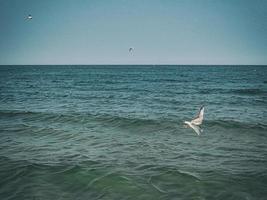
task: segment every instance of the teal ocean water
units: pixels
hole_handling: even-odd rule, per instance
[[[62,199],[66,200],[101,199],[109,200],[128,199],[142,199],[146,200],[165,199],[223,200],[227,199],[238,200],[267,200],[267,66],[69,66],[65,66],[0,66],[0,199]],[[197,136],[192,129],[183,128],[183,121],[193,118],[201,105],[205,105],[206,109],[202,135]]]

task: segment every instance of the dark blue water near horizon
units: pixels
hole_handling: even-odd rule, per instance
[[[122,65],[74,66],[70,65],[52,66],[37,66],[0,66],[0,199],[157,199],[203,199],[263,200],[267,199],[267,82],[267,66],[162,66]],[[202,127],[204,131],[199,137],[193,130],[183,127],[183,121],[193,119],[201,105],[205,106],[205,118]]]

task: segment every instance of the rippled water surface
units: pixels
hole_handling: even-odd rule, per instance
[[[193,199],[202,200],[206,199],[267,200],[267,67],[263,66],[0,66],[0,199],[107,199]],[[183,128],[183,121],[192,119],[201,105],[205,105],[206,110],[202,136],[197,136],[192,129]]]

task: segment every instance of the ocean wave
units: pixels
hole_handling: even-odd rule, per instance
[[[260,95],[265,94],[266,96],[267,92],[265,91],[260,89],[254,88],[248,88],[244,89],[235,89],[231,90],[232,93],[244,95]]]
[[[175,120],[171,119],[151,119],[133,118],[129,118],[109,116],[108,116],[103,117],[99,118],[101,117],[95,118],[98,120],[102,123],[108,126],[111,126],[126,129],[143,129],[151,131],[171,130],[178,129],[180,130],[183,124],[183,119],[179,119]],[[252,129],[265,130],[267,129],[267,125],[266,124],[249,122],[245,122],[230,120],[223,120],[217,119],[219,120],[206,120],[203,125],[205,127],[215,128],[236,129]]]
[[[13,110],[2,110],[0,113],[0,118],[4,118],[6,121],[9,118],[16,118],[18,117],[23,119],[27,126],[26,122],[37,121],[42,121],[46,123],[55,123],[84,125],[93,123],[99,125],[106,127],[125,129],[134,130],[134,129],[139,130],[139,129],[151,131],[170,130],[175,129],[179,129],[182,127],[184,119],[177,117],[176,119],[170,118],[163,118],[165,119],[157,118],[149,118],[141,117],[139,118],[135,116],[131,117],[117,116],[106,114],[75,113],[66,113],[58,114],[60,113],[38,112],[25,111]],[[219,119],[213,120],[205,120],[203,126],[212,128],[217,127],[227,128],[250,129],[258,129],[263,130],[267,129],[267,125],[262,123],[257,123],[231,120]]]
[[[30,111],[12,110],[4,110],[0,111],[0,117],[28,117],[33,119],[37,118],[38,119],[44,118],[48,120],[51,119],[55,122],[85,122],[93,120],[100,122],[104,124],[113,124],[118,126],[137,125],[135,126],[149,125],[158,124],[159,122],[158,120],[154,119],[134,118],[128,117],[114,116],[106,114],[102,114],[80,113],[63,113],[63,114],[48,112],[34,112]]]
[[[233,128],[251,129],[267,129],[267,125],[265,124],[257,123],[253,123],[243,122],[232,120],[209,120],[205,122],[206,126],[213,127]]]
[[[215,88],[205,88],[207,89],[202,89],[198,91],[198,93],[203,94],[230,94],[247,95],[267,95],[267,91],[260,89],[256,88],[252,88],[236,89],[231,89]]]

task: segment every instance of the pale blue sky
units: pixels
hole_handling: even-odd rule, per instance
[[[0,64],[267,64],[267,0],[262,0],[0,0]],[[29,21],[25,20],[28,14],[32,15],[33,19]],[[132,53],[127,52],[130,47],[135,47]]]

